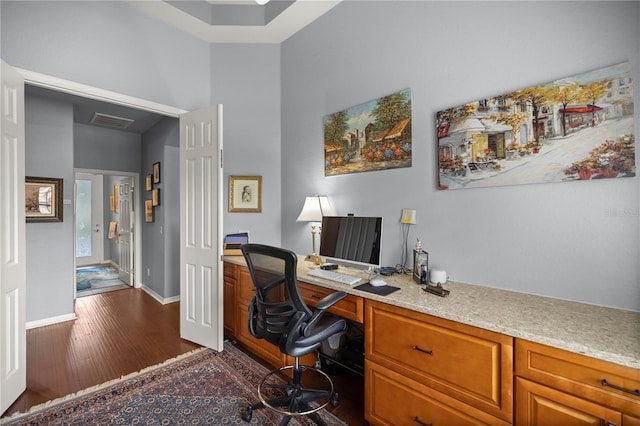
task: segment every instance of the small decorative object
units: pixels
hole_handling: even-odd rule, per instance
[[[635,154],[633,77],[631,62],[620,64],[517,90],[440,111],[436,115],[437,140],[438,148],[439,189],[450,189],[630,177],[636,175]]]
[[[433,284],[445,284],[448,278],[447,275],[446,271],[441,269],[432,269],[430,272],[430,282]]]
[[[26,222],[63,222],[63,179],[59,178],[35,177],[27,176],[25,179],[25,210]]]
[[[145,180],[146,186],[145,184],[146,191],[151,191],[153,187],[152,180],[152,175],[147,175]]]
[[[325,157],[324,162],[325,176],[407,167],[412,166],[412,112],[411,89],[405,89],[398,92],[325,116],[323,120]]]
[[[261,176],[229,176],[229,212],[261,212]]]
[[[152,206],[154,206],[154,207],[159,205],[159,193],[160,189],[156,189],[158,188],[152,190]]]
[[[428,277],[428,253],[420,248],[421,249],[413,249],[413,257],[414,261],[413,266],[413,278],[417,283],[422,284],[427,283]]]
[[[158,162],[153,164],[153,183],[156,184],[160,183],[161,180],[160,175],[160,162]]]
[[[154,219],[153,214],[153,209],[152,200],[148,199],[149,200],[145,200],[145,222],[153,222]]]

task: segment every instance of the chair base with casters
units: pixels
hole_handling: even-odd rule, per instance
[[[254,410],[267,408],[284,415],[280,426],[287,425],[294,416],[307,416],[318,425],[327,426],[317,412],[330,404],[333,408],[337,407],[339,397],[334,388],[333,383],[329,376],[318,368],[300,365],[297,357],[293,365],[285,366],[272,371],[264,377],[258,387],[258,395],[260,402],[246,407],[241,413],[242,420],[250,423]],[[319,375],[326,385],[324,389],[303,387],[302,376],[305,372]],[[290,371],[292,377],[286,384],[282,383],[282,373]],[[316,408],[311,406],[311,402],[317,402]],[[274,393],[279,395],[269,395]],[[269,381],[273,379],[273,383]]]

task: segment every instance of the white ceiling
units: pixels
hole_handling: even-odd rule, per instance
[[[131,5],[153,17],[207,42],[212,43],[280,43],[324,14],[343,0],[274,0],[261,7],[251,0],[181,0],[175,1],[153,0],[144,1],[128,0]],[[243,14],[255,16],[255,13],[262,14],[263,24],[239,24]],[[231,24],[225,23],[223,19],[228,19]],[[213,25],[207,21],[216,21]]]

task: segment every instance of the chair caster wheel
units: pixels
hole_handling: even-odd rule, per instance
[[[252,417],[252,409],[250,406],[246,408],[239,410],[241,411],[240,415],[242,420],[248,423],[251,421]]]
[[[333,408],[336,408],[339,404],[339,395],[336,391],[332,396],[330,400],[330,403]]]

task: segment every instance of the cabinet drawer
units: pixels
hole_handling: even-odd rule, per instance
[[[234,279],[236,278],[236,265],[228,262],[224,262],[223,265],[223,274],[226,279],[226,277]]]
[[[246,267],[238,268],[238,279],[236,285],[237,285],[236,302],[245,304],[248,306],[251,300],[255,294],[255,290],[251,276],[247,268]]]
[[[428,424],[433,426],[442,425],[509,425],[510,423],[493,417],[488,414],[467,405],[455,399],[413,381],[404,376],[389,370],[374,363],[367,361],[365,371],[367,395],[365,414],[366,419],[373,424],[391,425]]]
[[[618,411],[559,391],[516,376],[516,415],[515,424],[520,425],[540,426],[557,425],[573,425],[577,426],[626,425],[622,423],[622,414]]]
[[[349,294],[343,299],[327,311],[347,319],[355,321],[359,323],[363,323],[363,317],[364,303],[362,298],[360,297]],[[336,290],[326,288],[303,282],[299,282],[299,288],[304,301],[308,306],[314,306],[320,300],[330,294],[335,292]]]
[[[513,377],[513,339],[504,335],[438,318],[378,302],[367,300],[365,304],[365,358],[375,362],[507,421],[511,421],[513,403],[512,399]]]
[[[640,416],[640,397],[602,384],[604,379],[608,384],[633,391],[640,389],[640,370],[612,363],[521,339],[516,339],[516,375],[527,378],[544,384],[620,410],[631,415]]]

